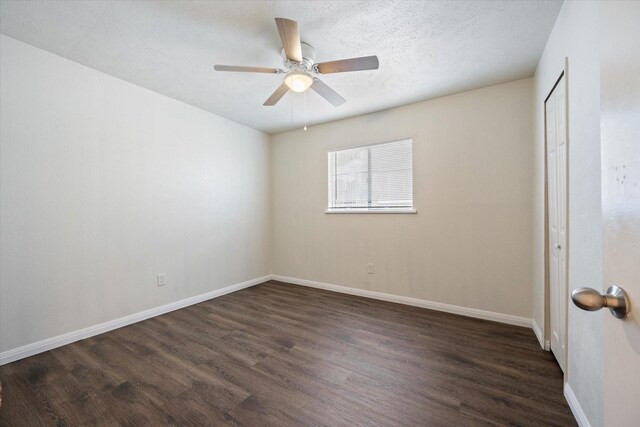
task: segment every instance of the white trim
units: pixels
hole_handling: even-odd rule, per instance
[[[532,328],[532,319],[478,309],[459,306],[426,300],[360,289],[330,284],[280,275],[272,275],[271,278],[278,281],[337,292],[391,302],[424,308],[476,318]]]
[[[359,209],[329,209],[325,210],[325,214],[416,214],[418,210],[411,208],[379,208],[371,209],[363,208]]]
[[[540,346],[544,349],[544,347],[545,347],[543,338],[542,333],[535,319],[536,318],[532,319],[532,328],[539,342]]]
[[[540,328],[535,319],[532,319],[532,328],[538,340],[541,347],[542,348],[546,351],[550,351],[550,343],[548,340],[544,341],[542,332]]]
[[[0,366],[21,359],[106,332],[144,320],[192,305],[259,284],[270,280],[272,275],[266,275],[261,277],[236,284],[177,301],[161,306],[102,323],[53,337],[10,350],[0,353]]]
[[[578,400],[570,386],[569,383],[565,383],[564,388],[564,395],[573,414],[577,422],[580,427],[592,427],[588,420]]]
[[[266,275],[261,277],[191,297],[137,313],[43,340],[0,353],[0,366],[68,344],[176,310],[259,284],[271,280],[275,280],[310,287],[386,301],[488,320],[525,327],[533,327],[533,320],[523,317],[425,300],[342,286],[279,275]]]

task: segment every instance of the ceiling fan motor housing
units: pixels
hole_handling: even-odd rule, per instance
[[[307,43],[301,42],[302,63],[295,62],[288,59],[285,52],[284,47],[281,50],[281,55],[283,59],[284,67],[290,70],[298,70],[311,72],[314,71],[313,66],[315,63],[315,51],[313,47]]]

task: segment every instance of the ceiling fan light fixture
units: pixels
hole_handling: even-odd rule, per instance
[[[285,80],[285,84],[294,92],[300,93],[306,91],[313,83],[313,79],[309,73],[302,71],[292,71],[286,75]]]
[[[313,47],[306,43],[300,41],[300,36],[297,22],[286,18],[274,18],[282,44],[281,55],[283,59],[283,68],[256,67],[250,66],[233,66],[216,64],[213,68],[217,71],[280,74],[285,74],[284,80],[263,104],[265,106],[274,106],[290,91],[298,93],[306,92],[310,88],[335,107],[342,105],[346,100],[321,80],[311,75],[316,74],[327,74],[366,70],[374,70],[379,68],[379,61],[376,55],[338,60],[319,63],[315,63],[315,51]]]

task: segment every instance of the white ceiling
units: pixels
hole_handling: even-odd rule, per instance
[[[279,38],[273,17],[284,17],[298,21],[302,40],[316,47],[316,62],[377,54],[380,60],[380,70],[326,75],[320,78],[348,100],[341,107],[334,107],[312,91],[307,92],[306,120],[310,125],[385,109],[409,103],[526,77],[532,75],[562,3],[558,1],[189,1],[2,1],[0,5],[0,29],[1,33],[117,77],[268,133],[276,133],[302,126],[305,117],[304,94],[287,94],[275,108],[261,105],[282,81],[282,75],[214,72],[213,64],[282,67]]]

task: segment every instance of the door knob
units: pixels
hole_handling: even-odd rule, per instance
[[[556,244],[556,248],[557,250],[561,250],[561,245],[560,244]]]
[[[611,285],[607,290],[606,294],[602,295],[596,290],[589,288],[578,288],[572,291],[571,297],[575,305],[580,308],[587,311],[597,311],[604,307],[608,308],[615,318],[624,319],[630,312],[630,302],[626,293],[623,289],[615,285]]]

